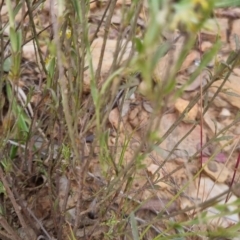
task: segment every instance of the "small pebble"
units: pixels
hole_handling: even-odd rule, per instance
[[[211,170],[213,172],[217,172],[218,171],[218,167],[217,167],[216,163],[212,162],[209,162],[208,165],[209,170]]]
[[[227,117],[231,116],[231,115],[230,111],[226,108],[223,108],[221,112],[220,111],[220,116],[223,117]]]

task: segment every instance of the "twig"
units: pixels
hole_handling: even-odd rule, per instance
[[[103,39],[103,43],[101,49],[101,51],[99,59],[98,66],[96,71],[95,78],[97,81],[100,77],[100,74],[103,62],[104,55],[107,41],[107,38],[111,23],[111,21],[114,11],[114,9],[116,5],[117,0],[112,0],[110,5],[109,8],[109,15],[108,15],[106,20],[105,31]]]
[[[36,42],[37,48],[39,55],[40,61],[43,69],[46,75],[47,73],[47,71],[45,65],[44,60],[42,56],[39,42],[37,35],[38,36],[35,26],[34,19],[33,21],[33,16],[31,7],[30,2],[29,0],[26,0],[26,2],[28,10],[29,19],[32,27],[32,30],[35,42]]]
[[[61,207],[60,210],[60,217],[59,226],[62,226],[65,219],[65,215],[66,211],[67,203],[69,195],[70,188],[71,184],[71,181],[69,180],[67,180],[67,185],[65,191],[65,195],[63,201],[62,206],[58,206]],[[58,232],[57,239],[60,240],[62,239],[62,228],[60,228]]]
[[[7,194],[10,199],[10,200],[17,215],[21,225],[25,231],[27,238],[27,239],[31,240],[32,238],[32,236],[30,236],[28,231],[28,227],[20,211],[20,208],[16,201],[14,196],[13,193],[9,187],[9,185],[5,177],[1,167],[0,168],[0,178],[3,184],[5,189],[6,189]]]
[[[109,1],[107,7],[105,9],[101,19],[98,25],[96,30],[92,36],[90,40],[90,45],[92,44],[95,38],[96,38],[102,24],[109,8],[110,6],[111,1]]]
[[[234,171],[230,185],[230,190],[233,186],[233,185],[236,175],[236,173],[238,170],[239,165],[240,161],[240,153],[238,153],[238,156],[234,170]],[[232,191],[229,191],[225,200],[225,203],[227,203],[229,199],[230,193]]]
[[[38,224],[39,226],[48,238],[50,240],[52,240],[51,236],[49,234],[45,228],[44,227],[42,223],[38,219],[32,211],[27,207],[26,208],[28,212],[32,217]],[[61,226],[60,224],[59,226]]]
[[[17,240],[21,240],[21,239],[16,233],[13,229],[8,223],[4,217],[2,216],[0,216],[0,225],[12,236],[7,236],[7,234],[1,231],[0,234],[1,236],[1,234],[4,235],[10,239],[10,238],[13,239],[13,238]]]

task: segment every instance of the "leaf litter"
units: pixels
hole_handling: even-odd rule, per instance
[[[236,67],[203,117],[203,146],[219,132],[223,130],[218,142],[211,145],[212,149],[208,149],[203,155],[203,166],[201,166],[199,145],[200,139],[200,126],[197,122],[201,114],[199,101],[187,112],[182,121],[156,149],[150,152],[143,161],[144,168],[137,170],[133,180],[131,192],[126,195],[123,191],[124,185],[114,204],[110,204],[111,211],[119,211],[123,197],[129,199],[129,206],[124,210],[126,214],[130,214],[134,207],[139,206],[136,215],[138,222],[150,221],[162,210],[167,216],[190,207],[195,207],[185,213],[190,217],[200,214],[201,203],[213,198],[228,190],[231,176],[233,172],[238,142],[239,128],[238,121],[229,129],[223,129],[231,123],[235,121],[240,107],[240,87],[239,83],[240,69]],[[122,165],[127,165],[134,156],[134,149],[140,146],[140,142],[145,133],[153,112],[153,107],[145,97],[136,92],[133,97],[126,100],[122,99],[125,103],[123,110],[119,104],[111,110],[108,117],[110,133],[108,145],[114,147],[117,141],[116,156],[121,160],[122,149],[128,138],[130,143],[127,147]],[[83,230],[90,233],[95,225],[100,230],[92,234],[96,238],[109,227],[98,223],[98,207],[104,196],[94,197],[107,183],[97,158],[93,156],[86,172],[86,182],[83,190],[82,222],[78,229],[77,235],[81,240],[85,236]],[[193,48],[186,58],[177,76],[178,87],[183,87],[183,97],[177,99],[170,105],[171,113],[156,115],[157,121],[156,133],[160,139],[175,122],[188,105],[191,99],[184,99],[184,96],[192,96],[200,91],[200,87],[208,84],[204,74],[196,78],[189,86],[187,83],[189,76],[196,70],[195,61],[199,61],[200,52]],[[55,173],[58,180],[58,191],[59,211],[67,209],[66,213],[68,225],[64,225],[63,234],[67,237],[76,218],[76,206],[79,192],[77,181],[80,181],[81,175],[71,172],[66,169],[59,174]],[[239,35],[239,19],[234,19],[231,28],[231,35],[226,34],[230,28],[227,13],[223,9],[223,18],[218,17],[212,30],[201,32],[201,50],[206,51],[211,48],[219,34],[224,45],[221,54],[224,58],[230,50],[235,50],[234,34]],[[112,21],[113,25],[111,29],[104,54],[99,85],[101,85],[107,77],[113,62],[120,22],[122,18],[120,8],[125,1],[119,1]],[[44,224],[50,232],[54,224],[49,217],[51,204],[47,195],[47,187],[43,188],[33,195],[31,191],[25,192],[23,198],[27,199],[29,208]],[[176,62],[183,42],[176,42],[173,53],[169,53],[158,62],[153,76],[154,82],[166,78],[165,65],[169,64],[169,57],[173,57]],[[91,45],[91,51],[93,62],[93,70],[97,70],[103,41],[104,23],[96,38]],[[233,203],[233,207],[230,211],[228,218],[220,216],[209,224],[213,226],[228,227],[232,224],[239,222],[239,216],[234,213],[235,207]],[[91,13],[89,17],[91,22],[89,34],[93,33],[103,13],[104,7],[98,7],[97,2],[90,3]],[[23,56],[29,59],[35,58],[34,44],[30,42],[23,47]],[[223,81],[221,79],[214,82],[208,93],[209,103]],[[90,93],[90,70],[84,72],[84,94]],[[127,47],[124,51],[121,63],[128,58],[132,47],[131,43],[127,43]],[[207,208],[208,216],[217,216],[219,212],[217,208],[211,206]],[[49,22],[49,3],[41,10],[46,14],[45,22]],[[159,233],[165,229],[164,222],[156,223]],[[193,177],[203,168],[203,176],[199,184],[199,177]],[[181,190],[182,195],[171,204],[171,199]],[[141,27],[146,26],[141,14],[138,22]],[[233,194],[227,202],[234,203],[238,199]],[[6,17],[6,10],[3,6],[1,16],[4,21]],[[84,145],[85,151],[88,155],[90,143]],[[100,221],[104,221],[112,216],[110,212]],[[41,50],[46,54],[47,48],[42,43]],[[186,217],[183,213],[178,220],[183,222]],[[224,205],[226,199],[222,198],[217,202]],[[174,40],[178,37],[170,35]],[[221,138],[223,136],[229,136],[230,138]],[[211,159],[212,153],[216,156]],[[191,132],[185,137],[186,132]],[[163,160],[168,158],[167,163]],[[130,4],[130,0],[125,4]]]

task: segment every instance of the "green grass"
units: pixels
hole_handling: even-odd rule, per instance
[[[223,77],[226,82],[233,67],[239,63],[239,55],[237,51],[232,53],[225,63],[217,63],[209,81],[202,91],[194,96],[185,110],[167,132],[163,135],[159,136],[155,119],[166,111],[167,102],[172,96],[174,100],[183,94],[184,88],[176,90],[176,76],[187,54],[194,48],[198,32],[206,26],[215,7],[228,6],[236,6],[238,1],[160,1],[150,0],[145,15],[147,24],[146,28],[140,29],[137,23],[144,1],[133,0],[132,5],[121,9],[124,18],[119,27],[113,61],[106,76],[101,76],[104,66],[104,52],[108,50],[107,40],[113,26],[111,20],[115,13],[116,0],[110,1],[105,21],[100,20],[99,25],[104,24],[103,41],[98,67],[94,69],[92,49],[91,47],[93,39],[89,37],[89,17],[91,1],[58,1],[58,16],[52,13],[49,17],[53,22],[43,39],[38,33],[43,27],[36,19],[40,17],[32,9],[41,10],[43,6],[38,2],[32,2],[28,0],[26,6],[30,32],[35,44],[35,49],[39,67],[46,77],[43,87],[44,96],[49,98],[43,108],[35,107],[33,115],[29,114],[25,104],[21,104],[19,95],[13,91],[21,72],[20,65],[22,47],[28,39],[23,39],[24,26],[15,24],[15,16],[24,8],[20,2],[13,8],[10,1],[6,1],[9,20],[5,25],[1,23],[1,30],[10,27],[8,43],[11,48],[11,57],[2,55],[0,89],[7,89],[8,109],[7,115],[14,118],[14,123],[5,129],[0,137],[1,169],[0,173],[2,201],[0,238],[7,238],[4,234],[20,239],[32,239],[31,229],[35,238],[41,233],[60,239],[84,239],[78,236],[83,229],[90,239],[135,239],[200,239],[204,236],[214,240],[220,237],[232,238],[238,235],[239,223],[226,229],[208,226],[211,219],[206,214],[205,207],[216,206],[220,211],[219,216],[227,216],[231,211],[218,204],[218,198],[202,203],[197,206],[202,212],[192,217],[186,214],[197,207],[174,211],[168,215],[162,210],[151,214],[149,219],[139,217],[139,210],[146,199],[142,200],[140,196],[145,193],[146,189],[155,193],[161,190],[157,184],[163,178],[158,173],[171,156],[174,148],[168,155],[155,173],[148,175],[146,161],[153,151],[161,151],[159,146],[182,121],[184,117],[197,102],[201,101],[213,83]],[[132,140],[139,131],[140,125],[129,132],[120,115],[115,127],[109,123],[108,116],[116,102],[118,92],[123,92],[118,105],[121,113],[125,100],[133,93],[143,99],[151,102],[153,109],[144,133],[132,148]],[[184,42],[177,55],[166,69],[165,75],[156,75],[154,71],[159,61],[172,51],[173,42],[165,37],[172,34],[176,27],[185,33]],[[34,218],[29,210],[37,199],[40,190],[46,190],[49,212],[46,219]],[[200,64],[186,83],[191,84],[212,59],[214,59],[221,48],[221,41],[217,39],[211,50],[202,57]],[[168,208],[177,203],[193,180],[202,174],[201,167],[193,178],[183,185],[164,206]],[[69,217],[67,199],[76,194],[75,208],[76,214],[74,218]],[[60,179],[63,175],[67,180],[65,195],[58,199]],[[122,48],[126,47],[128,42],[132,44],[132,53],[122,62]],[[40,185],[28,186],[28,180],[35,176],[44,178],[44,183]],[[86,94],[84,82],[86,70],[90,73],[90,91]],[[136,87],[136,75],[141,75],[141,81],[145,87],[141,94]],[[230,125],[210,139],[209,143],[219,141],[219,135],[231,127]],[[84,223],[87,213],[93,215],[97,220],[92,223]],[[43,55],[40,48],[43,40],[47,45],[47,56]],[[86,138],[91,135],[95,135],[91,144],[86,144]],[[212,99],[202,110],[203,115],[211,105]],[[51,227],[45,226],[46,220],[51,219],[53,223]],[[201,118],[193,124],[193,128],[201,123]],[[20,238],[18,228],[26,234]],[[4,108],[0,105],[2,123]],[[113,131],[115,135],[115,143],[111,142]],[[128,34],[124,35],[127,26],[129,26]],[[57,126],[57,137],[53,137]],[[2,33],[1,41],[6,44]],[[138,178],[140,187],[136,189]],[[184,214],[185,219],[178,220]],[[221,86],[214,97],[221,91]],[[97,170],[91,172],[95,165]],[[199,143],[202,138],[199,132]],[[239,206],[237,201],[232,205]],[[40,139],[37,145],[36,137]],[[200,150],[190,160],[199,154]],[[3,74],[3,70],[9,74]]]

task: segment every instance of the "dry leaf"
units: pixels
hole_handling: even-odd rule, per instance
[[[235,19],[237,20],[233,21],[232,25],[230,41],[230,45],[232,50],[236,50],[236,36],[239,40],[240,34],[240,19]]]
[[[153,74],[153,78],[155,82],[158,82],[167,81],[168,78],[167,73],[168,75],[171,71],[171,70],[175,64],[178,59],[183,47],[185,40],[186,37],[183,35],[181,35],[178,39],[177,43],[174,44],[174,50],[170,50],[169,52],[160,59],[155,68]],[[172,39],[169,41],[171,44],[173,38],[175,37],[174,34],[173,35],[174,37],[169,37]],[[177,33],[175,34],[179,35],[179,33]]]
[[[218,96],[224,99],[230,103],[232,105],[240,109],[240,85],[239,76],[237,76],[233,74],[231,74],[228,79],[228,81],[226,81],[224,86],[222,90],[219,94]],[[218,80],[220,81],[215,81],[210,89],[210,91],[214,94],[220,86],[222,84],[223,80]],[[228,91],[225,93],[221,92],[224,90]]]
[[[200,53],[198,51],[194,50],[190,52],[184,61],[179,71],[180,72],[184,71],[190,67],[194,62],[196,59],[200,59]]]
[[[215,161],[211,161],[206,164],[205,164],[203,168],[204,168],[204,172],[214,180],[217,182],[222,183],[223,183],[227,180],[230,173],[227,167],[222,163],[220,163]]]
[[[186,114],[183,120],[185,122],[195,121],[198,113],[198,106],[196,105],[194,105],[192,109],[188,112]],[[180,114],[185,110],[189,103],[189,101],[184,100],[180,98],[175,102],[175,107],[178,111]]]
[[[205,41],[201,43],[201,49],[204,53],[205,52],[211,49],[213,45],[212,43],[208,41]]]
[[[181,208],[183,209],[187,207],[195,206],[197,207],[199,203],[202,203],[215,197],[229,189],[227,185],[219,183],[215,183],[214,181],[209,178],[205,177],[202,177],[199,186],[199,181],[197,178],[195,181],[195,188],[194,186],[190,189],[189,190],[189,194],[188,198],[182,198],[181,201]],[[211,221],[209,218],[208,224],[212,224],[215,226],[228,227],[232,224],[237,224],[235,223],[239,222],[239,217],[237,213],[230,213],[233,211],[237,211],[238,207],[235,205],[231,205],[226,207],[229,209],[229,214],[227,214],[221,217],[216,217],[211,219]],[[220,213],[218,209],[217,210],[214,206],[206,209],[207,213],[207,214],[206,218],[211,217],[213,217]],[[237,199],[237,197],[232,195],[228,200],[227,203],[228,204],[235,202]],[[225,203],[226,196],[225,196],[220,199],[218,203],[224,206],[226,206],[226,201]],[[192,210],[189,214],[193,214]]]
[[[120,118],[120,114],[118,108],[113,108],[115,109],[112,109],[109,115],[109,121],[115,129],[118,129]],[[123,127],[123,123],[121,121],[120,125],[120,129],[124,128]]]
[[[174,150],[172,156],[171,154],[171,159],[179,158],[184,159],[187,161],[188,157],[189,157],[196,153],[197,147],[200,141],[200,126],[197,125],[191,133],[178,145],[176,150]],[[159,146],[160,148],[160,153],[163,158],[166,158],[167,156],[172,150],[175,146],[190,130],[193,126],[190,124],[186,124],[182,122],[182,123],[178,124],[176,127],[163,143]],[[163,136],[163,135],[174,123],[177,119],[176,115],[174,114],[165,114],[161,119],[160,125],[159,128],[159,137]],[[206,134],[204,130],[203,131],[203,143],[207,142],[206,141]]]
[[[98,79],[99,82],[103,82],[106,78],[109,71],[112,65],[116,48],[117,40],[111,39],[107,39],[106,46],[104,54],[102,61],[102,65],[100,79]],[[91,46],[92,62],[93,71],[95,72],[97,70],[101,54],[101,52],[103,44],[103,38],[98,38],[93,41],[93,42]],[[84,89],[85,93],[90,91],[90,82],[91,74],[90,76],[90,71],[88,68],[88,70],[84,72],[84,84],[85,84]],[[131,50],[131,43],[128,43],[123,55],[122,62],[128,58]],[[123,40],[123,42],[122,46],[124,46],[126,42],[126,41]]]

